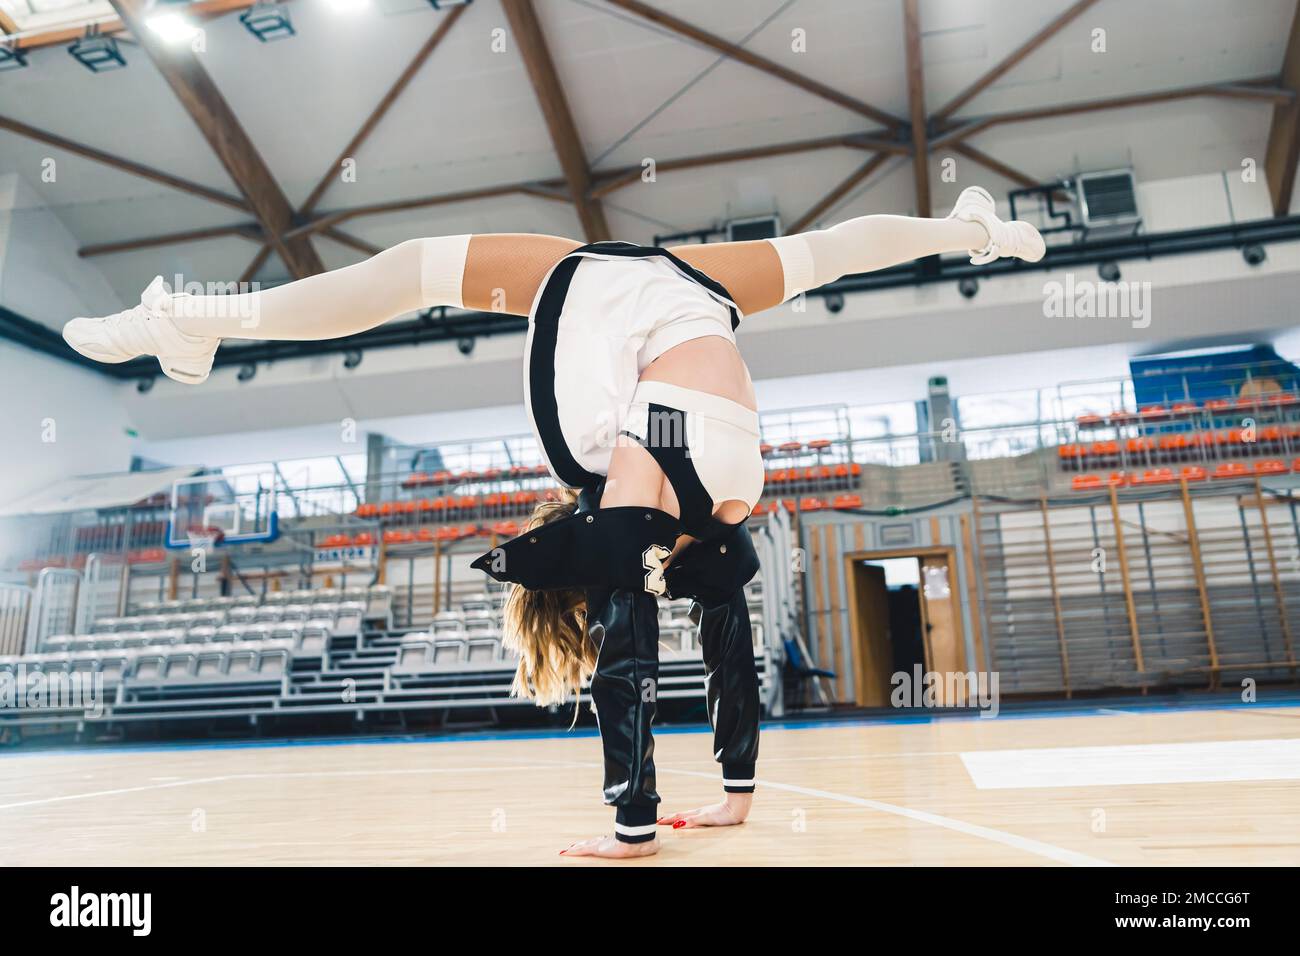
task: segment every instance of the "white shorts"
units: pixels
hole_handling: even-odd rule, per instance
[[[733,342],[741,314],[722,285],[663,250],[616,242],[601,242],[582,247],[559,262],[543,282],[531,309],[524,365],[525,404],[551,475],[570,488],[592,487],[606,475],[642,371],[668,349],[697,337],[718,336]]]
[[[751,510],[762,494],[765,472],[760,446],[758,413],[726,398],[664,382],[644,381],[637,384],[622,433],[636,441],[655,458],[677,495],[683,527],[696,538],[707,538],[720,529],[712,519],[712,512],[719,503],[730,500],[744,501]]]

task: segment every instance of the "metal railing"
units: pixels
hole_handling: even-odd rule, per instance
[[[32,604],[32,588],[22,585],[5,583],[0,585],[0,656],[18,655],[24,651],[26,640],[28,617]]]
[[[28,623],[24,653],[39,653],[46,638],[52,634],[69,633],[73,630],[77,617],[77,607],[82,577],[81,572],[71,569],[45,568],[40,571],[31,606]]]

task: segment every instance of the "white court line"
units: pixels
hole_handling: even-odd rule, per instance
[[[1277,738],[1098,746],[969,751],[960,756],[973,783],[979,790],[1002,789],[1060,788],[1300,780],[1300,738]]]
[[[1076,866],[1115,866],[1110,862],[1081,853],[1010,833],[969,823],[929,812],[849,795],[760,779],[755,780],[756,785],[859,806],[934,825],[998,843],[1058,862]],[[716,774],[659,768],[658,772],[671,773],[716,779]]]
[[[557,762],[549,765],[533,765],[478,767],[381,769],[372,770],[242,773],[178,780],[174,782],[158,783],[131,787],[54,796],[0,805],[0,810],[4,810],[131,793],[235,780],[270,779],[301,777],[431,774],[534,770],[548,770],[566,766],[575,767],[591,767],[595,764]]]
[[[833,792],[758,779],[758,785],[875,810],[981,838],[1061,863],[1088,866],[1111,866],[1107,861],[1017,835],[928,812]],[[551,761],[542,764],[505,766],[437,768],[407,768],[331,771],[273,772],[223,775],[109,790],[86,792],[0,805],[2,810],[185,786],[234,780],[321,777],[381,776],[534,770],[548,770],[560,768],[599,768],[599,763]],[[659,772],[717,780],[717,773],[659,768]]]

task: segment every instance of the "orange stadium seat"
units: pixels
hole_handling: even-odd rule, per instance
[[[1130,478],[1130,485],[1153,485],[1174,483],[1177,479],[1172,469],[1167,468],[1145,470],[1141,476],[1135,475]]]
[[[1252,472],[1247,465],[1240,463],[1224,463],[1216,466],[1211,476],[1216,480],[1240,478],[1249,476]]]
[[[1181,471],[1181,478],[1186,481],[1202,481],[1207,479],[1208,475],[1207,471],[1204,467],[1198,466],[1184,466]]]
[[[1270,459],[1256,462],[1253,470],[1256,475],[1271,475],[1288,473],[1289,469],[1283,461]]]

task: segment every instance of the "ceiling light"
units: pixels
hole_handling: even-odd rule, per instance
[[[201,29],[181,13],[173,11],[160,13],[149,16],[145,23],[167,43],[187,43],[199,35]]]
[[[125,67],[127,64],[113,38],[88,31],[85,36],[68,47],[68,52],[86,67],[96,73]]]
[[[0,71],[13,70],[24,68],[27,64],[25,53],[17,46],[16,41],[0,42]]]
[[[286,8],[272,0],[263,0],[256,3],[240,15],[240,20],[249,32],[262,42],[281,39],[296,35]]]

